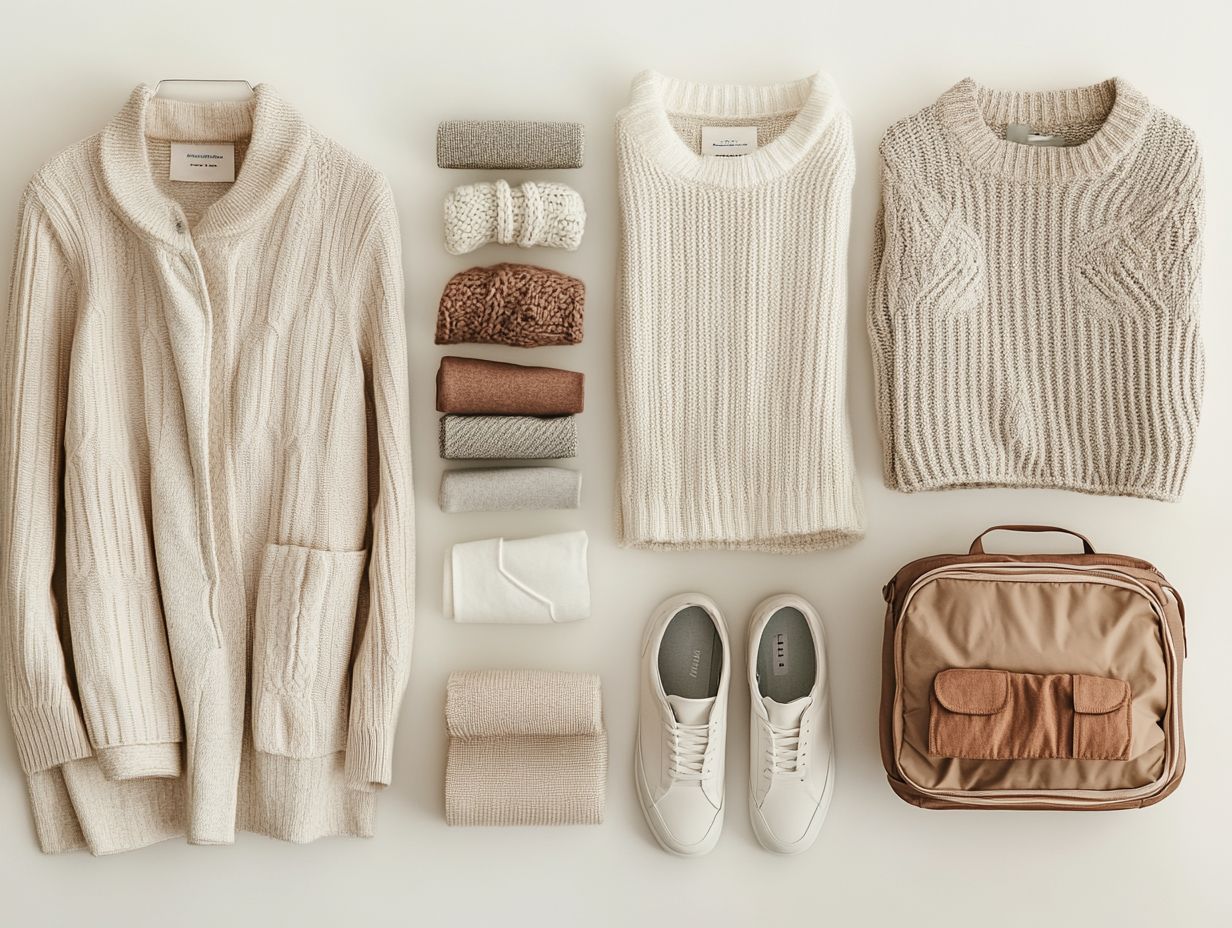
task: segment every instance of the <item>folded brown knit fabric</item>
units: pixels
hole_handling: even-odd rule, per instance
[[[441,358],[437,374],[437,410],[444,413],[545,416],[569,415],[582,412],[584,403],[584,375],[579,372],[546,367],[537,367],[451,356]]]
[[[489,343],[526,347],[576,344],[582,341],[585,288],[581,280],[558,272],[532,265],[507,263],[484,267],[476,267],[456,274],[447,284],[441,296],[435,340],[436,344]]]
[[[600,679],[594,674],[541,671],[480,671],[451,673],[448,684],[445,714],[449,738],[445,790],[445,816],[449,825],[536,825],[597,824],[603,821],[606,789],[607,737],[603,726]]]
[[[525,416],[477,416],[445,415],[440,420],[439,443],[440,457],[451,460],[482,459],[557,459],[577,456],[577,438],[575,416],[545,418]]]
[[[582,125],[574,122],[503,120],[448,120],[440,123],[437,132],[437,165],[443,168],[512,169],[542,169],[579,168],[583,166],[585,133]]]

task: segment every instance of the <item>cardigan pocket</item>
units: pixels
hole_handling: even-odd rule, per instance
[[[315,757],[345,750],[349,694],[349,670],[359,590],[367,560],[367,551],[336,551],[287,545],[267,544],[258,586],[253,657],[253,736],[256,749],[264,753],[299,758]]]

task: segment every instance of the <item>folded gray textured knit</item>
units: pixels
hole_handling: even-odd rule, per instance
[[[440,456],[445,459],[557,459],[577,456],[577,438],[575,416],[546,418],[523,416],[495,416],[446,415],[441,418],[439,437]]]
[[[524,467],[479,468],[447,470],[442,474],[439,493],[439,503],[442,511],[451,513],[466,512],[565,509],[579,508],[582,475],[578,471],[557,467]]]
[[[451,673],[448,681],[445,714],[449,739],[445,788],[445,815],[449,825],[534,825],[597,824],[603,821],[606,789],[607,739],[603,725],[600,677],[594,674],[546,671],[494,670]]]
[[[583,125],[575,122],[496,120],[451,120],[440,122],[437,132],[437,165],[443,168],[508,169],[540,169],[579,168],[583,166],[585,138]]]

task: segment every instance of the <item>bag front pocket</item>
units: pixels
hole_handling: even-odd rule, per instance
[[[935,675],[930,703],[929,753],[936,756],[992,760],[1045,759],[1128,760],[1131,741],[1131,693],[1128,681],[1084,674],[1033,674],[984,669],[947,669]]]
[[[300,758],[320,756],[345,749],[349,694],[349,669],[359,589],[367,559],[366,551],[335,551],[269,543],[266,548],[258,589],[253,652],[253,735],[256,749],[264,753]]]

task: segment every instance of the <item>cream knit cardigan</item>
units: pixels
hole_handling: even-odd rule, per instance
[[[927,109],[892,126],[882,143],[883,209],[878,222],[868,317],[886,484],[905,491],[987,485],[1045,487],[1173,500],[1180,497],[1190,463],[1203,393],[1203,356],[1198,319],[1203,193],[1201,161],[1192,131],[1121,79],[1063,92],[1021,93],[990,91],[965,79]],[[1005,138],[1010,122],[1062,137],[1063,147],[1031,147]]]
[[[617,120],[621,238],[618,343],[618,391],[621,432],[619,512],[622,544],[650,548],[725,548],[791,552],[845,545],[861,537],[865,522],[854,466],[845,392],[846,255],[854,165],[850,121],[831,82],[823,75],[784,84],[761,86],[706,85],[675,80],[648,72],[635,79],[631,102]],[[735,157],[701,155],[699,145],[702,126],[757,126],[758,150]]]
[[[36,175],[22,199],[0,386],[1,658],[17,744],[43,850],[121,851],[181,833],[202,844],[232,842],[237,827],[292,841],[372,833],[375,790],[390,782],[394,732],[411,653],[413,534],[407,383],[399,231],[389,188],[380,175],[313,130],[266,86],[248,103],[193,104],[156,99],[142,86],[104,131],[57,156]],[[235,141],[241,168],[234,184],[169,182],[169,148],[172,141]],[[67,588],[53,593],[53,573]]]

